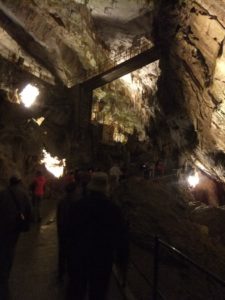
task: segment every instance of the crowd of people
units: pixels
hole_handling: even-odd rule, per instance
[[[119,166],[114,165],[109,171],[109,175],[105,172],[91,168],[86,171],[77,170],[68,172],[63,178],[61,186],[64,192],[57,206],[56,220],[58,241],[58,279],[60,283],[67,282],[67,290],[65,299],[84,300],[88,293],[89,300],[102,300],[106,299],[113,263],[116,263],[125,281],[128,258],[128,229],[122,213],[120,207],[111,200],[110,194],[112,190],[109,183],[113,182],[118,186],[121,174]],[[42,205],[47,183],[45,176],[38,169],[28,189],[26,189],[19,174],[13,174],[9,180],[9,186],[0,193],[0,239],[5,242],[0,244],[0,299],[9,300],[9,291],[8,284],[17,242],[21,232],[29,230],[30,223],[39,224],[42,217]]]

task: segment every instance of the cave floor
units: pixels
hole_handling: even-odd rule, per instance
[[[43,219],[40,225],[34,225],[29,232],[21,234],[16,250],[16,254],[10,279],[10,286],[11,300],[60,300],[64,299],[65,293],[65,284],[59,284],[56,279],[57,271],[57,245],[56,224],[55,213],[56,203],[49,199],[42,204],[46,204],[43,214]],[[120,300],[122,299],[114,276],[112,276],[108,300]]]

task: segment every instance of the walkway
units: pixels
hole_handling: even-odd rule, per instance
[[[149,49],[113,67],[89,79],[82,83],[82,85],[84,89],[93,90],[113,81],[125,75],[143,67],[159,59],[160,59],[160,53],[158,49],[159,48],[153,47]]]
[[[64,300],[65,287],[57,283],[56,279],[57,251],[56,223],[55,220],[55,204],[52,200],[48,200],[48,211],[46,211],[41,225],[39,226],[34,226],[30,232],[22,234],[21,235],[17,248],[16,255],[10,281],[10,287],[12,296],[12,300]],[[115,279],[112,277],[108,300],[121,300],[123,299],[120,294]]]

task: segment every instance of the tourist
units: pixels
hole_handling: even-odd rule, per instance
[[[13,262],[15,251],[16,246],[19,236],[22,231],[28,231],[31,217],[31,204],[26,190],[22,183],[20,175],[17,172],[10,177],[9,184],[7,188],[0,192],[0,300],[8,300],[9,296],[8,283],[9,277]]]
[[[128,256],[128,237],[126,227],[120,209],[108,198],[108,177],[106,173],[102,172],[95,172],[92,176],[87,188],[87,195],[79,201],[74,202],[69,212],[67,228],[67,240],[68,266],[69,284],[68,288],[67,299],[84,300],[88,289],[89,300],[105,300],[111,274],[113,261],[116,261],[123,272],[126,268]]]

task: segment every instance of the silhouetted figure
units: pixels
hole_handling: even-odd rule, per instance
[[[155,176],[155,165],[154,161],[150,161],[148,165],[149,167],[149,178],[154,178]]]
[[[149,169],[148,162],[144,163],[142,166],[143,172],[143,176],[145,179],[149,179]]]
[[[119,164],[115,164],[110,168],[109,173],[111,181],[115,181],[116,184],[118,184],[120,180],[120,178],[122,174],[122,172],[119,166],[117,165]]]
[[[88,291],[88,300],[102,300],[106,299],[106,295],[112,269],[114,258],[124,271],[127,262],[128,254],[128,237],[126,227],[120,210],[115,204],[111,202],[107,195],[108,189],[108,177],[106,173],[101,172],[97,172],[92,175],[91,180],[87,187],[88,191],[87,196],[72,205],[70,210],[68,220],[67,238],[68,246],[68,269],[69,281],[67,299],[83,300]]]
[[[37,171],[34,179],[31,184],[32,195],[33,213],[34,222],[40,222],[41,220],[41,214],[40,210],[41,206],[41,202],[42,202],[45,191],[46,179],[42,173],[41,171]]]
[[[63,184],[65,190],[68,184],[69,186],[71,183],[75,183],[76,179],[75,181],[75,176],[74,171],[70,170],[72,171],[70,171],[67,173],[65,175],[63,179]]]
[[[164,175],[165,171],[165,167],[163,161],[159,159],[159,161],[158,159],[155,165],[155,175],[156,177],[160,177]]]
[[[77,179],[82,190],[82,195],[85,196],[86,196],[87,192],[87,186],[90,180],[92,175],[92,171],[90,170],[80,170],[77,175]]]
[[[4,190],[0,192],[0,300],[7,300],[9,296],[8,286],[8,282],[10,273],[12,267],[15,249],[21,230],[21,220],[25,220],[28,225],[31,217],[31,204],[29,199],[28,194],[22,184],[19,174],[14,174],[9,181],[9,187]]]
[[[79,193],[76,194],[77,185],[78,184],[74,182],[70,182],[70,183],[66,185],[65,190],[66,194],[58,204],[57,209],[57,214],[56,219],[57,223],[58,245],[58,279],[59,281],[63,281],[64,276],[66,272],[67,267],[66,252],[66,234],[68,218],[72,202],[79,198]]]

